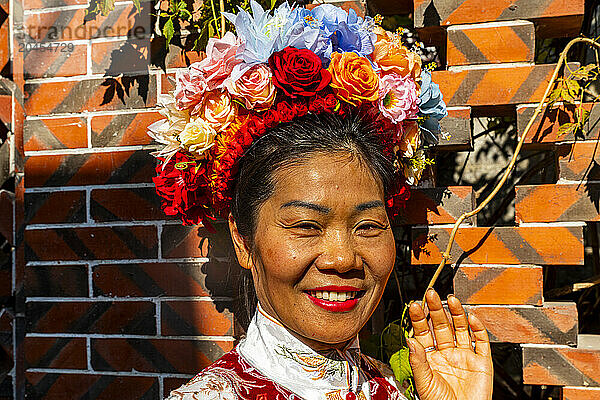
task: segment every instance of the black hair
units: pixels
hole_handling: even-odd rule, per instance
[[[316,115],[308,114],[270,129],[253,143],[240,160],[233,190],[231,209],[232,216],[235,221],[239,232],[252,252],[254,251],[254,238],[260,206],[273,194],[275,186],[274,176],[277,171],[298,163],[315,153],[336,154],[345,154],[358,157],[382,185],[386,196],[390,193],[396,182],[395,169],[392,161],[385,155],[379,126],[371,118],[354,110],[343,116],[326,113]],[[249,270],[242,271],[240,288],[249,317],[254,312],[257,301]]]

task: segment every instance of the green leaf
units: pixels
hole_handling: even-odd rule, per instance
[[[568,80],[563,80],[563,87],[561,92],[561,96],[564,101],[569,103],[573,103],[578,100],[579,94],[581,88],[578,82],[574,80],[566,79]]]
[[[137,12],[139,13],[141,10],[140,0],[133,0],[133,2]]]
[[[270,4],[270,8],[271,10],[275,7],[276,1],[277,0],[271,0]]]
[[[181,18],[185,18],[190,19],[192,18],[192,14],[186,9],[180,9],[179,11],[179,15]]]
[[[105,16],[109,14],[114,8],[114,0],[100,0],[99,3],[100,10],[103,16]]]
[[[172,38],[174,34],[174,29],[172,17],[169,17],[165,23],[162,30],[164,37],[165,35],[166,41],[166,45],[168,49],[168,47]]]
[[[598,66],[595,64],[589,64],[579,68],[579,69],[570,74],[573,79],[580,80],[584,80],[595,79],[595,78],[598,74]]]
[[[409,360],[409,351],[408,347],[402,347],[398,352],[394,353],[390,359],[390,365],[394,373],[395,377],[398,382],[402,384],[405,380],[409,380],[413,375],[410,365]]]
[[[570,134],[574,132],[577,129],[578,125],[577,123],[566,123],[562,125],[561,125],[558,130],[557,132],[557,136],[560,137],[564,135]]]
[[[580,104],[580,109],[581,111],[579,123],[582,127],[587,121],[589,119],[590,111],[584,108],[582,104]]]

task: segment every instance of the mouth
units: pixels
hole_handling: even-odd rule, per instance
[[[329,286],[325,287],[321,287],[305,291],[305,293],[314,304],[330,312],[347,312],[353,309],[357,304],[359,299],[364,293],[364,291],[353,287],[340,287]]]

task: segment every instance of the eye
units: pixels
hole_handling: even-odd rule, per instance
[[[318,234],[322,230],[320,225],[313,221],[300,221],[289,226],[288,225],[288,229],[291,229],[301,234],[306,235],[313,235]]]
[[[359,223],[356,227],[356,231],[358,235],[365,236],[375,236],[379,234],[387,229],[387,225],[383,224],[373,221],[366,221]]]

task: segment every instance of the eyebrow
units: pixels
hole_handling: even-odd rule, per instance
[[[310,209],[319,212],[323,214],[328,214],[331,210],[330,208],[316,204],[308,202],[297,200],[292,200],[282,205],[280,208],[293,207],[300,207]]]
[[[355,209],[360,212],[373,208],[384,207],[384,205],[382,201],[378,200],[374,200],[369,202],[363,203],[356,206]]]

